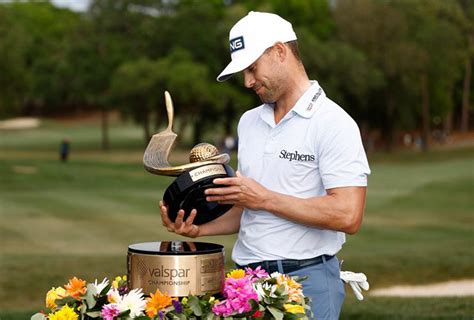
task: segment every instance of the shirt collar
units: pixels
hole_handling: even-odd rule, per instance
[[[301,116],[307,118],[311,118],[318,108],[322,101],[325,96],[326,96],[323,90],[317,81],[311,81],[311,85],[306,91],[300,98],[295,105],[292,110],[292,112],[295,112]]]
[[[317,107],[321,102],[326,95],[320,86],[318,82],[313,80],[310,87],[306,91],[298,100],[295,105],[289,113],[295,113],[305,118],[311,118],[318,108]],[[260,115],[263,121],[272,127],[275,127],[274,114],[274,104],[264,104],[262,111]],[[290,115],[288,114],[285,118]]]

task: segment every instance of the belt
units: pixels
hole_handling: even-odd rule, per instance
[[[282,260],[275,260],[263,261],[241,266],[242,265],[237,265],[237,267],[243,269],[247,267],[254,269],[259,266],[269,273],[280,272],[279,267],[279,263],[282,269],[282,273],[287,274],[305,267],[310,266],[317,265],[326,261],[330,260],[335,256],[327,255],[322,255],[314,258],[299,260],[288,259]]]

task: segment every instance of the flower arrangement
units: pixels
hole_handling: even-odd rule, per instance
[[[224,284],[223,293],[223,299],[219,300],[210,295],[198,296],[191,295],[180,299],[172,297],[157,290],[146,298],[141,289],[128,290],[127,285],[127,280],[125,276],[116,278],[110,283],[106,278],[101,282],[87,283],[83,280],[75,277],[62,287],[52,288],[46,295],[46,306],[50,311],[34,314],[30,320],[72,320],[95,319],[112,320],[137,319],[141,320],[170,319],[182,320],[189,319],[205,319],[209,320],[220,319],[301,319],[305,320],[309,319],[306,313],[312,313],[308,304],[308,298],[303,295],[299,277],[294,278],[278,273],[269,274],[259,267],[254,270],[249,268],[233,270],[227,274]]]

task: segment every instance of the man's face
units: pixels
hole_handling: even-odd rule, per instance
[[[279,67],[272,52],[273,48],[269,48],[252,64],[248,68],[243,71],[245,87],[253,89],[260,98],[263,103],[273,103],[277,101],[281,92],[281,83],[279,73]]]

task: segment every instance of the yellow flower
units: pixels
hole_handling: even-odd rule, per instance
[[[276,278],[277,280],[277,284],[280,285],[284,284],[286,285],[287,283],[287,279],[285,275],[279,274]]]
[[[295,314],[305,314],[304,307],[300,305],[290,304],[284,304],[284,308],[287,312]]]
[[[63,307],[58,311],[52,314],[49,314],[48,317],[49,320],[78,320],[78,316],[71,307],[70,307],[66,305]]]
[[[127,281],[127,276],[125,275],[121,277],[119,276],[117,276],[112,283],[112,287],[116,289],[118,289],[123,282]]]
[[[47,292],[46,299],[46,307],[53,310],[57,308],[57,306],[55,302],[57,299],[61,299],[65,297],[66,295],[66,290],[61,287],[53,288]]]
[[[172,304],[172,300],[171,297],[166,294],[161,293],[159,289],[157,289],[155,293],[156,294],[151,293],[149,298],[146,299],[146,313],[148,317],[152,318],[156,316],[160,310],[161,310]]]
[[[228,273],[227,274],[227,278],[240,279],[245,277],[245,271],[241,269],[235,269]]]
[[[288,287],[292,288],[293,289],[298,289],[302,288],[302,285],[294,280],[293,278],[289,277],[287,277],[287,283]]]

